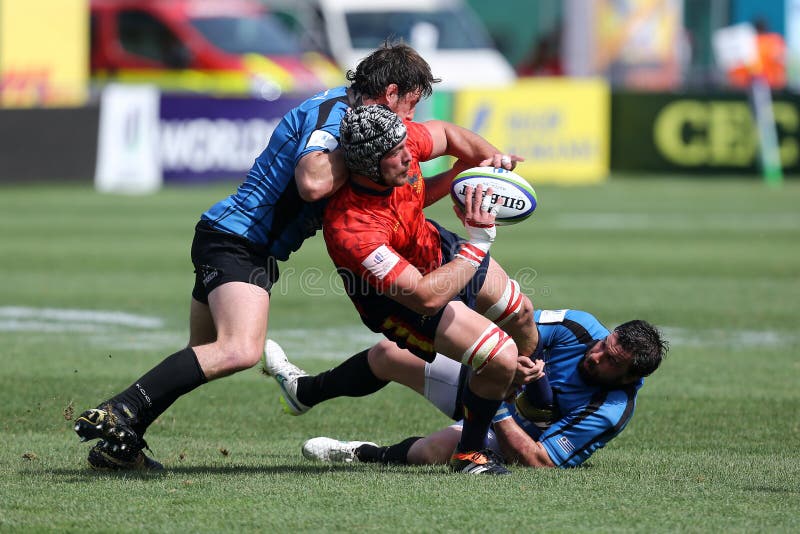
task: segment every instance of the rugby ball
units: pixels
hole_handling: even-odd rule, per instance
[[[465,196],[465,187],[469,185],[474,188],[481,183],[485,192],[490,186],[493,190],[492,200],[498,211],[495,222],[496,225],[510,225],[523,221],[532,215],[537,206],[537,195],[529,182],[512,171],[501,168],[489,167],[474,167],[458,174],[451,183],[450,192],[455,203],[463,208]]]

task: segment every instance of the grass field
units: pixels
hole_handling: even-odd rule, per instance
[[[329,467],[309,463],[299,454],[302,441],[318,434],[387,443],[440,428],[448,421],[414,394],[392,384],[370,399],[337,399],[297,419],[281,414],[275,385],[253,369],[207,385],[182,398],[152,426],[147,436],[155,457],[168,467],[163,475],[95,474],[86,468],[87,444],[80,444],[70,427],[73,416],[126,386],[186,341],[188,297],[192,281],[189,246],[198,214],[233,187],[171,189],[143,198],[105,196],[77,187],[4,187],[0,196],[0,531],[315,532],[510,532],[515,531],[800,532],[800,182],[789,182],[781,191],[769,190],[755,180],[616,179],[604,186],[564,188],[539,187],[540,209],[531,221],[500,230],[493,254],[542,308],[579,308],[593,312],[609,326],[639,316],[662,326],[673,346],[661,369],[648,380],[628,430],[577,470],[535,470],[516,467],[512,476],[500,479],[451,475],[443,468],[384,468],[362,465]],[[320,372],[377,339],[359,324],[317,236],[283,267],[283,278],[274,293],[270,332],[307,369]],[[442,204],[430,214],[450,228],[458,228],[448,206]]]

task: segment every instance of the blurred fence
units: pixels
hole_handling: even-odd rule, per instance
[[[453,93],[440,93],[420,105],[417,120],[434,118],[450,120],[480,133],[502,149],[526,157],[518,172],[533,182],[570,184],[600,182],[612,172],[718,174],[757,174],[759,170],[758,134],[746,93],[611,93],[605,80],[551,79],[524,80],[507,89],[466,90]],[[156,165],[164,182],[194,183],[243,179],[283,114],[300,101],[285,97],[273,102],[251,99],[223,99],[193,96],[161,95],[151,118],[154,134],[136,141],[147,130],[136,127],[137,123],[134,98],[117,100],[124,103],[108,110],[93,106],[65,109],[0,109],[0,182],[38,181],[91,181],[95,173],[98,139],[118,145],[120,152],[133,151],[131,157],[119,157],[117,164],[131,167]],[[800,96],[777,94],[773,106],[782,164],[787,174],[800,174]],[[117,115],[119,119],[104,131],[99,127],[100,111]],[[144,142],[155,145],[155,151],[135,152]],[[158,160],[144,162],[141,157]]]
[[[91,182],[95,169],[97,149],[99,118],[99,105],[75,108],[56,108],[0,109],[0,183],[40,181],[63,182]]]

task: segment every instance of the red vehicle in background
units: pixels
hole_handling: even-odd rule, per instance
[[[94,82],[154,83],[166,91],[194,92],[227,96],[251,95],[270,100],[276,99],[283,94],[303,96],[343,83],[343,74],[335,64],[318,51],[302,50],[295,35],[257,1],[243,0],[91,0],[91,71]]]

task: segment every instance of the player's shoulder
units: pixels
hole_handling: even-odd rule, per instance
[[[321,91],[306,99],[301,105],[309,107],[317,107],[326,102],[340,100],[347,97],[346,87],[340,86]]]
[[[421,123],[410,121],[404,121],[404,125],[406,126],[408,143],[420,144],[429,143],[432,139],[432,135],[428,127]]]
[[[637,393],[641,386],[641,381],[636,383],[622,388],[609,389],[605,392],[602,404],[598,405],[598,414],[607,420],[610,425],[616,427],[621,430],[625,426],[632,416],[636,405]]]
[[[427,156],[430,152],[433,142],[433,138],[431,132],[425,124],[412,121],[404,121],[407,131],[407,145],[410,150],[418,156]]]
[[[585,330],[596,339],[598,339],[597,334],[603,334],[599,337],[605,337],[608,333],[608,329],[592,314],[586,311],[571,309],[559,309],[555,310],[541,309],[535,311],[534,320],[538,325],[556,325],[560,324],[568,327],[579,327]]]
[[[343,115],[348,107],[348,100],[345,87],[336,87],[318,93],[308,98],[289,112],[290,115],[294,114],[311,118],[315,120],[320,119],[324,119],[333,112]]]
[[[534,319],[537,324],[558,324],[568,322],[577,323],[585,327],[591,327],[597,325],[601,325],[600,321],[592,314],[585,311],[573,309],[540,309],[535,311]]]
[[[325,224],[339,225],[354,230],[358,228],[360,232],[365,226],[368,230],[380,217],[380,209],[371,202],[369,196],[356,194],[351,183],[347,182],[331,196],[324,211]]]
[[[352,208],[358,208],[359,203],[355,201],[352,189],[348,181],[329,197],[324,214],[326,218],[334,219],[339,218],[345,213]]]

